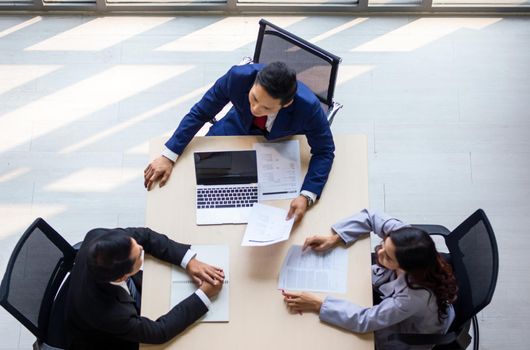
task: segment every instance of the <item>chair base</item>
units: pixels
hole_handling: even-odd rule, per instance
[[[473,317],[473,319],[467,322],[462,328],[459,332],[454,341],[448,344],[442,345],[438,345],[433,348],[433,350],[466,350],[471,343],[472,338],[469,334],[470,327],[473,322],[473,349],[478,350],[478,322],[475,327],[476,317]]]
[[[56,347],[51,346],[45,343],[38,340],[36,340],[33,345],[33,350],[64,350],[64,349]]]

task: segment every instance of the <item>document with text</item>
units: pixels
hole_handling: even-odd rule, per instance
[[[253,144],[257,154],[258,180],[259,200],[291,199],[298,196],[301,185],[300,146],[298,140],[289,140],[291,141],[277,142],[259,143]]]
[[[278,287],[279,289],[305,291],[346,293],[347,289],[348,267],[348,254],[346,249],[342,248],[336,248],[323,253],[319,253],[309,249],[304,252],[302,250],[302,246],[294,245],[290,248],[284,260],[280,273]]]
[[[288,239],[295,219],[286,220],[287,210],[263,204],[255,203],[251,210],[247,226],[241,245],[244,246],[262,246],[274,244]]]
[[[219,294],[210,300],[212,301],[208,312],[198,321],[203,322],[229,322],[229,245],[194,245],[190,248],[197,253],[196,258],[203,262],[223,269],[225,276],[224,284]],[[173,266],[172,270],[171,291],[171,307],[173,307],[196,291],[198,287],[187,273],[181,267]]]

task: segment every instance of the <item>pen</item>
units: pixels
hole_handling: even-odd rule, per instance
[[[281,289],[282,295],[285,295],[285,290],[283,289]],[[303,315],[302,311],[298,311],[299,315]]]

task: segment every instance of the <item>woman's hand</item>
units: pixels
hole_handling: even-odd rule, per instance
[[[310,312],[314,312],[319,313],[323,302],[323,298],[313,294],[304,292],[290,292],[281,290],[284,297],[284,301],[288,309],[292,312],[297,312],[301,313],[305,311]]]
[[[303,251],[310,248],[318,252],[323,252],[333,248],[337,246],[341,241],[340,235],[335,234],[334,235],[326,236],[318,235],[320,236],[314,236],[306,238],[306,239],[303,245]]]

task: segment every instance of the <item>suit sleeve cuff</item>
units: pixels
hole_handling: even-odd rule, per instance
[[[162,152],[162,156],[163,156],[174,162],[176,161],[179,155],[176,153],[172,151],[168,148],[166,147]]]
[[[208,309],[210,308],[211,302],[207,295],[200,289],[197,289],[195,292],[195,293],[201,300]]]
[[[190,249],[188,249],[181,262],[180,265],[185,270],[190,260],[194,258],[194,257],[198,254]]]
[[[308,196],[313,200],[313,203],[315,203],[317,199],[317,195],[314,193],[306,190],[302,190],[300,193],[300,194]]]

